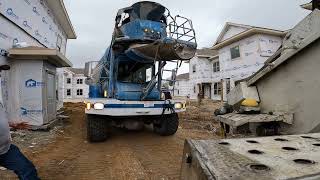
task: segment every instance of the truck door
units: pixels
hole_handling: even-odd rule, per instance
[[[204,98],[207,99],[211,99],[211,86],[209,84],[205,84],[204,87]]]

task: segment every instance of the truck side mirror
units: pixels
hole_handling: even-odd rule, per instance
[[[91,77],[93,74],[94,70],[98,64],[98,61],[93,61],[89,62],[86,62],[85,65],[84,75],[87,77]]]

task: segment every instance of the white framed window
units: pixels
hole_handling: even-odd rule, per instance
[[[66,94],[67,92],[67,96],[71,96],[71,89],[67,89]]]
[[[179,96],[180,92],[178,89],[178,94]]]
[[[221,82],[218,82],[214,83],[214,95],[221,95],[222,89]]]
[[[83,79],[77,79],[77,84],[83,84]]]
[[[71,78],[67,78],[67,80],[66,78],[67,84],[71,84]]]
[[[83,89],[77,89],[77,96],[83,96]]]
[[[231,48],[230,47],[231,59],[235,59],[240,57],[240,46],[239,45]]]
[[[215,61],[217,62],[213,62],[213,72],[219,72],[220,70],[220,65],[219,61]]]
[[[196,86],[194,86],[193,91],[194,89],[194,93],[196,93]]]

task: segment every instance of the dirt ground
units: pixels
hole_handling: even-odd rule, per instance
[[[218,127],[212,116],[214,109],[218,107],[220,103],[207,103],[205,101],[201,107],[197,107],[195,103],[190,103],[187,112],[180,114],[180,126],[178,131],[174,136],[166,137],[162,137],[153,133],[151,127],[146,127],[144,131],[138,132],[129,132],[118,128],[107,142],[93,144],[86,142],[86,130],[84,108],[83,104],[65,104],[65,113],[71,117],[61,125],[48,132],[29,132],[21,131],[12,133],[14,141],[36,165],[41,179],[55,180],[66,179],[74,180],[109,179],[124,180],[131,179],[136,180],[149,179],[156,180],[179,179],[183,147],[185,139],[218,139]],[[16,179],[14,175],[5,170],[0,170],[0,179]]]

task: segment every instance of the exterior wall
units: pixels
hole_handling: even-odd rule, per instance
[[[84,99],[88,98],[89,92],[89,86],[85,84],[85,81],[86,77],[82,74],[76,74],[73,76],[72,83],[72,95],[73,99]],[[83,89],[83,95],[81,96],[82,95],[77,95],[77,89]],[[77,84],[77,79],[81,79],[83,80],[83,84]]]
[[[19,65],[14,63],[16,61],[8,61],[7,56],[8,50],[17,44],[24,42],[28,46],[34,46],[52,48],[56,48],[58,36],[62,38],[61,50],[62,54],[65,54],[67,40],[66,36],[58,22],[52,14],[52,10],[48,7],[45,0],[0,0],[0,64],[11,64],[11,70],[6,72],[1,72],[1,80],[3,96],[3,101],[9,114],[10,120],[28,120],[24,117],[21,118],[21,108],[22,106],[34,115],[34,113],[42,113],[46,111],[42,107],[41,109],[34,105],[22,102],[22,99],[18,99],[22,91],[15,84],[18,80],[24,82],[28,80],[28,76],[23,75],[23,73],[27,73],[26,68],[31,65],[27,64],[23,68],[22,74],[19,75],[13,70]],[[32,125],[41,125],[40,119],[35,118]],[[43,77],[39,75],[39,76],[32,78],[40,82],[43,80],[38,78]],[[35,66],[37,72],[34,71],[33,75],[43,70],[40,69]],[[28,96],[30,102],[31,96]],[[54,67],[52,71],[56,71]]]
[[[220,96],[215,96],[214,94],[214,90],[213,85],[215,82],[219,82],[221,81],[220,72],[213,72],[213,62],[218,60],[219,59],[214,60],[210,60],[207,58],[199,58],[197,56],[190,60],[189,68],[190,74],[190,98],[192,99],[196,99],[198,98],[199,88],[198,84],[204,83],[211,84],[211,99],[216,100],[221,100]],[[196,67],[196,72],[193,72],[193,68],[194,64]]]
[[[80,102],[89,97],[89,87],[85,82],[86,76],[85,78],[84,74],[75,74],[71,71],[66,68],[62,68],[64,69],[59,70],[60,77],[62,76],[61,80],[59,83],[60,95],[63,100],[63,102]],[[83,95],[77,95],[77,89],[83,89]],[[81,79],[83,80],[83,84],[77,84],[77,79]],[[67,90],[69,89],[71,90],[71,94],[69,97],[67,94]],[[67,80],[69,77],[71,80],[71,84],[69,84],[68,85]]]
[[[190,62],[190,79],[195,82],[200,83],[207,83],[211,82],[212,76],[212,67],[211,60],[210,62],[207,58],[203,58],[195,57]],[[193,72],[193,68],[194,64],[196,67],[196,72]]]
[[[0,63],[4,64],[5,63],[10,63],[8,62],[7,62],[6,53],[7,55],[9,49],[13,47],[13,46],[16,41],[17,40],[21,42],[27,42],[29,45],[43,47],[39,42],[30,36],[7,19],[0,14],[0,51],[2,52],[0,56]]]
[[[190,60],[189,67],[189,74],[191,89],[190,98],[193,99],[197,99],[198,97],[199,89],[198,84],[206,82],[207,83],[211,82],[212,75],[211,72],[212,68],[208,59],[206,58],[200,58],[196,56]],[[193,68],[195,65],[196,70],[197,71],[193,72]]]
[[[320,132],[320,120],[319,122],[320,112],[318,106],[320,103],[320,98],[319,94],[320,90],[320,74],[319,70],[320,64],[318,60],[320,56],[320,42],[318,39],[317,41],[293,57],[288,62],[281,65],[271,73],[257,82],[257,86],[261,100],[261,107],[263,112],[280,112],[282,111],[294,113],[294,121],[293,125],[287,126],[287,133],[293,134],[315,132]]]
[[[55,67],[42,61],[38,60],[23,60],[19,61],[13,61],[11,65],[11,71],[8,73],[11,81],[4,81],[5,85],[1,88],[6,89],[10,89],[10,91],[3,91],[3,96],[7,101],[6,107],[10,121],[23,122],[27,122],[31,125],[40,126],[48,122],[48,115],[52,115],[55,114],[56,107],[52,108],[53,109],[48,108],[49,101],[48,97],[48,92],[51,92],[51,101],[54,105],[56,102],[56,96],[54,83],[52,89],[47,89],[52,87],[48,85],[47,78],[47,73],[55,74]],[[55,79],[52,81],[55,82]]]
[[[216,100],[221,100],[221,95],[214,95],[214,83],[220,83],[222,80],[223,95],[223,99],[226,100],[227,90],[226,92],[227,80],[230,80],[230,85],[231,89],[235,87],[235,82],[243,79],[247,78],[256,72],[263,66],[265,61],[276,52],[281,45],[282,41],[281,37],[267,35],[261,34],[257,34],[250,37],[241,40],[223,48],[219,50],[219,59],[209,60],[208,58],[201,58],[197,57],[197,56],[190,60],[189,67],[189,72],[190,76],[189,85],[190,99],[197,99],[199,91],[199,84],[203,84],[203,83],[211,85],[211,99]],[[235,59],[231,60],[231,55],[230,48],[234,47],[239,45],[240,49],[240,57]],[[239,28],[231,27],[224,38],[233,35],[237,34],[247,29],[244,28]],[[213,62],[218,60],[220,63],[220,72],[213,72]],[[193,72],[193,66],[197,67],[196,68],[196,72]]]
[[[181,82],[184,85],[176,85],[175,95],[177,95],[177,90],[188,87],[189,94],[185,91],[182,93],[189,95],[191,99],[198,99],[199,90],[199,84],[206,84],[206,86],[211,86],[211,99],[216,100],[221,100],[221,95],[214,95],[214,84],[222,82],[223,99],[226,100],[227,90],[226,92],[227,82],[229,79],[231,89],[235,87],[235,82],[247,78],[259,70],[263,66],[265,61],[276,52],[281,45],[282,41],[281,37],[262,34],[257,34],[241,40],[219,50],[219,59],[210,60],[207,58],[203,58],[196,56],[190,60],[189,67],[189,72],[190,76],[189,81]],[[225,40],[235,35],[248,30],[248,28],[232,26],[230,26],[221,41]],[[230,49],[239,45],[241,57],[231,60],[231,54]],[[220,72],[213,72],[213,64],[216,60],[220,62]],[[193,72],[193,66],[196,66],[196,72]]]
[[[62,91],[63,97],[63,101],[65,101],[67,99],[72,99],[73,97],[71,93],[71,96],[67,96],[67,89],[72,89],[73,87],[73,82],[74,82],[73,78],[73,74],[70,70],[69,72],[66,68],[63,68],[63,79],[61,83],[62,83],[62,87],[63,87]],[[71,80],[71,84],[67,84],[67,79],[70,78]],[[72,93],[72,90],[71,91]]]
[[[220,83],[221,81],[221,64],[220,67],[220,71],[218,72],[214,72],[213,69],[213,63],[217,61],[219,61],[220,64],[219,58],[217,58],[212,60],[211,61],[211,65],[210,65],[212,69],[211,74],[212,72],[212,80],[211,93],[212,97],[210,97],[214,100],[221,100],[221,95],[215,95],[214,92],[214,83]]]
[[[221,42],[234,36],[238,34],[247,30],[249,29],[247,28],[242,27],[230,26],[226,33],[225,33],[223,38],[222,38],[220,42]]]
[[[190,82],[189,79],[185,79],[183,80],[177,80],[175,84],[174,92],[174,96],[183,96],[185,97],[190,96],[191,90]]]
[[[41,46],[41,44],[39,43],[31,37],[29,36],[4,17],[0,15],[0,52],[1,50],[0,57],[0,63],[3,64],[10,64],[7,60],[6,56],[8,51],[13,45],[14,40],[16,39],[20,39],[23,41],[35,46]],[[14,103],[14,98],[19,96],[15,94],[12,94],[9,96],[9,92],[12,93],[14,92],[10,86],[11,81],[15,81],[14,77],[10,77],[10,75],[13,70],[13,68],[10,69],[12,70],[8,71],[2,71],[1,74],[1,79],[3,98],[3,102],[5,105],[7,109],[8,112],[10,110],[7,108],[14,106],[12,103]],[[12,112],[8,115],[10,116],[13,112]],[[11,97],[10,101],[8,97]],[[12,67],[14,64],[11,64]]]
[[[272,55],[281,45],[281,37],[276,37],[264,35],[255,35],[250,37],[249,37],[227,46],[219,50],[219,58],[221,69],[221,74],[223,79],[228,78],[235,80],[240,80],[246,78],[250,76],[263,66],[266,59]],[[231,59],[230,49],[239,45],[240,49],[240,57],[235,59]]]
[[[15,42],[24,42],[25,36],[31,36],[34,40],[39,42],[42,46],[55,49],[56,48],[58,36],[62,38],[62,46],[61,51],[64,55],[65,53],[67,39],[65,34],[61,27],[55,18],[52,14],[52,10],[47,6],[46,0],[26,0],[22,1],[18,0],[0,0],[0,14],[4,17],[11,21],[11,23],[15,25],[14,29],[19,29],[24,30],[17,34],[11,32],[12,28],[7,31],[2,32],[0,29],[0,33],[3,33],[8,36],[13,38]],[[10,40],[10,45],[12,42]],[[0,22],[4,20],[2,19]]]
[[[230,78],[231,86],[231,90],[235,86],[234,82],[240,80],[244,79],[250,76],[259,70],[263,66],[265,61],[273,54],[274,54],[281,45],[282,39],[279,37],[261,34],[258,34],[241,40],[237,42],[227,46],[219,50],[219,57],[221,73],[221,78],[225,80]],[[231,53],[229,49],[239,45],[240,49],[240,57],[235,59],[231,59]],[[224,100],[226,100],[226,85],[224,82],[223,86]]]
[[[7,86],[4,87],[3,96],[6,100],[6,107],[8,114],[9,119],[12,121],[23,121],[31,123],[33,125],[37,125],[42,123],[43,115],[43,109],[42,100],[38,101],[40,99],[42,99],[42,89],[44,88],[42,71],[43,69],[43,61],[22,61],[24,62],[13,61],[11,65],[11,70],[9,74],[10,80],[5,82]],[[32,80],[36,82],[36,85],[27,84],[28,80]],[[6,90],[10,88],[10,91]]]

